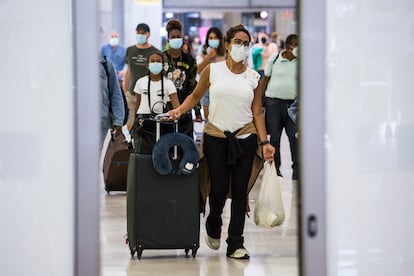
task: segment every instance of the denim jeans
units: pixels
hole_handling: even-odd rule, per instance
[[[288,114],[288,109],[293,102],[293,100],[284,100],[282,99],[265,97],[264,103],[265,109],[265,116],[267,131],[270,136],[270,143],[274,146],[276,150],[274,158],[275,160],[276,169],[279,175],[281,175],[280,170],[281,163],[280,148],[280,140],[283,129],[285,129],[287,135],[289,140],[292,162],[292,171],[293,169],[292,178],[297,180],[299,176],[298,165],[298,159],[297,138],[294,136],[297,131],[297,127]]]

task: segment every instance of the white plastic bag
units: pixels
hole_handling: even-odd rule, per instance
[[[264,165],[262,178],[261,185],[255,207],[254,212],[254,220],[256,225],[262,227],[267,228],[271,228],[281,224],[284,220],[285,216],[281,191],[282,185],[282,178],[277,175],[274,162],[266,161]]]

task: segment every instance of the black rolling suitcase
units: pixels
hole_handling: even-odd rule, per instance
[[[132,145],[126,141],[123,135],[119,135],[113,138],[112,136],[105,154],[103,165],[103,172],[105,185],[105,189],[108,193],[111,191],[126,191],[127,180],[128,164],[129,156],[132,151]]]
[[[129,161],[127,188],[127,234],[130,251],[133,258],[136,252],[138,259],[141,259],[143,249],[184,249],[186,257],[191,249],[194,258],[199,247],[200,217],[200,194],[198,178],[198,171],[196,170],[189,174],[172,174],[162,175],[154,168],[151,154],[131,153]],[[157,127],[159,127],[159,122],[157,119]],[[173,151],[177,151],[176,147]]]

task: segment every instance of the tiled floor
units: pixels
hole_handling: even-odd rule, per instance
[[[108,196],[102,186],[101,203],[101,275],[107,276],[162,275],[201,275],[205,276],[232,275],[256,276],[267,275],[276,275],[291,276],[299,274],[298,261],[298,250],[296,196],[296,184],[290,181],[291,170],[288,168],[290,161],[289,145],[284,135],[282,141],[282,174],[284,174],[283,197],[286,216],[284,223],[280,226],[270,229],[260,228],[254,224],[253,212],[249,212],[251,217],[246,219],[245,233],[245,245],[251,256],[250,260],[238,260],[230,259],[225,256],[225,235],[222,239],[222,247],[217,251],[210,250],[204,243],[205,230],[204,226],[205,218],[201,216],[200,235],[200,247],[195,258],[185,256],[184,250],[144,250],[140,261],[136,258],[131,259],[129,247],[125,244],[126,224],[126,193],[112,193]],[[228,219],[230,201],[228,201],[225,208],[223,219],[223,233],[227,233]],[[260,185],[255,185],[250,195],[250,208],[253,209]]]

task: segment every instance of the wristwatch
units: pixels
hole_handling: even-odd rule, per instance
[[[262,146],[266,145],[270,143],[268,140],[265,140],[258,143],[260,144],[258,145]]]

